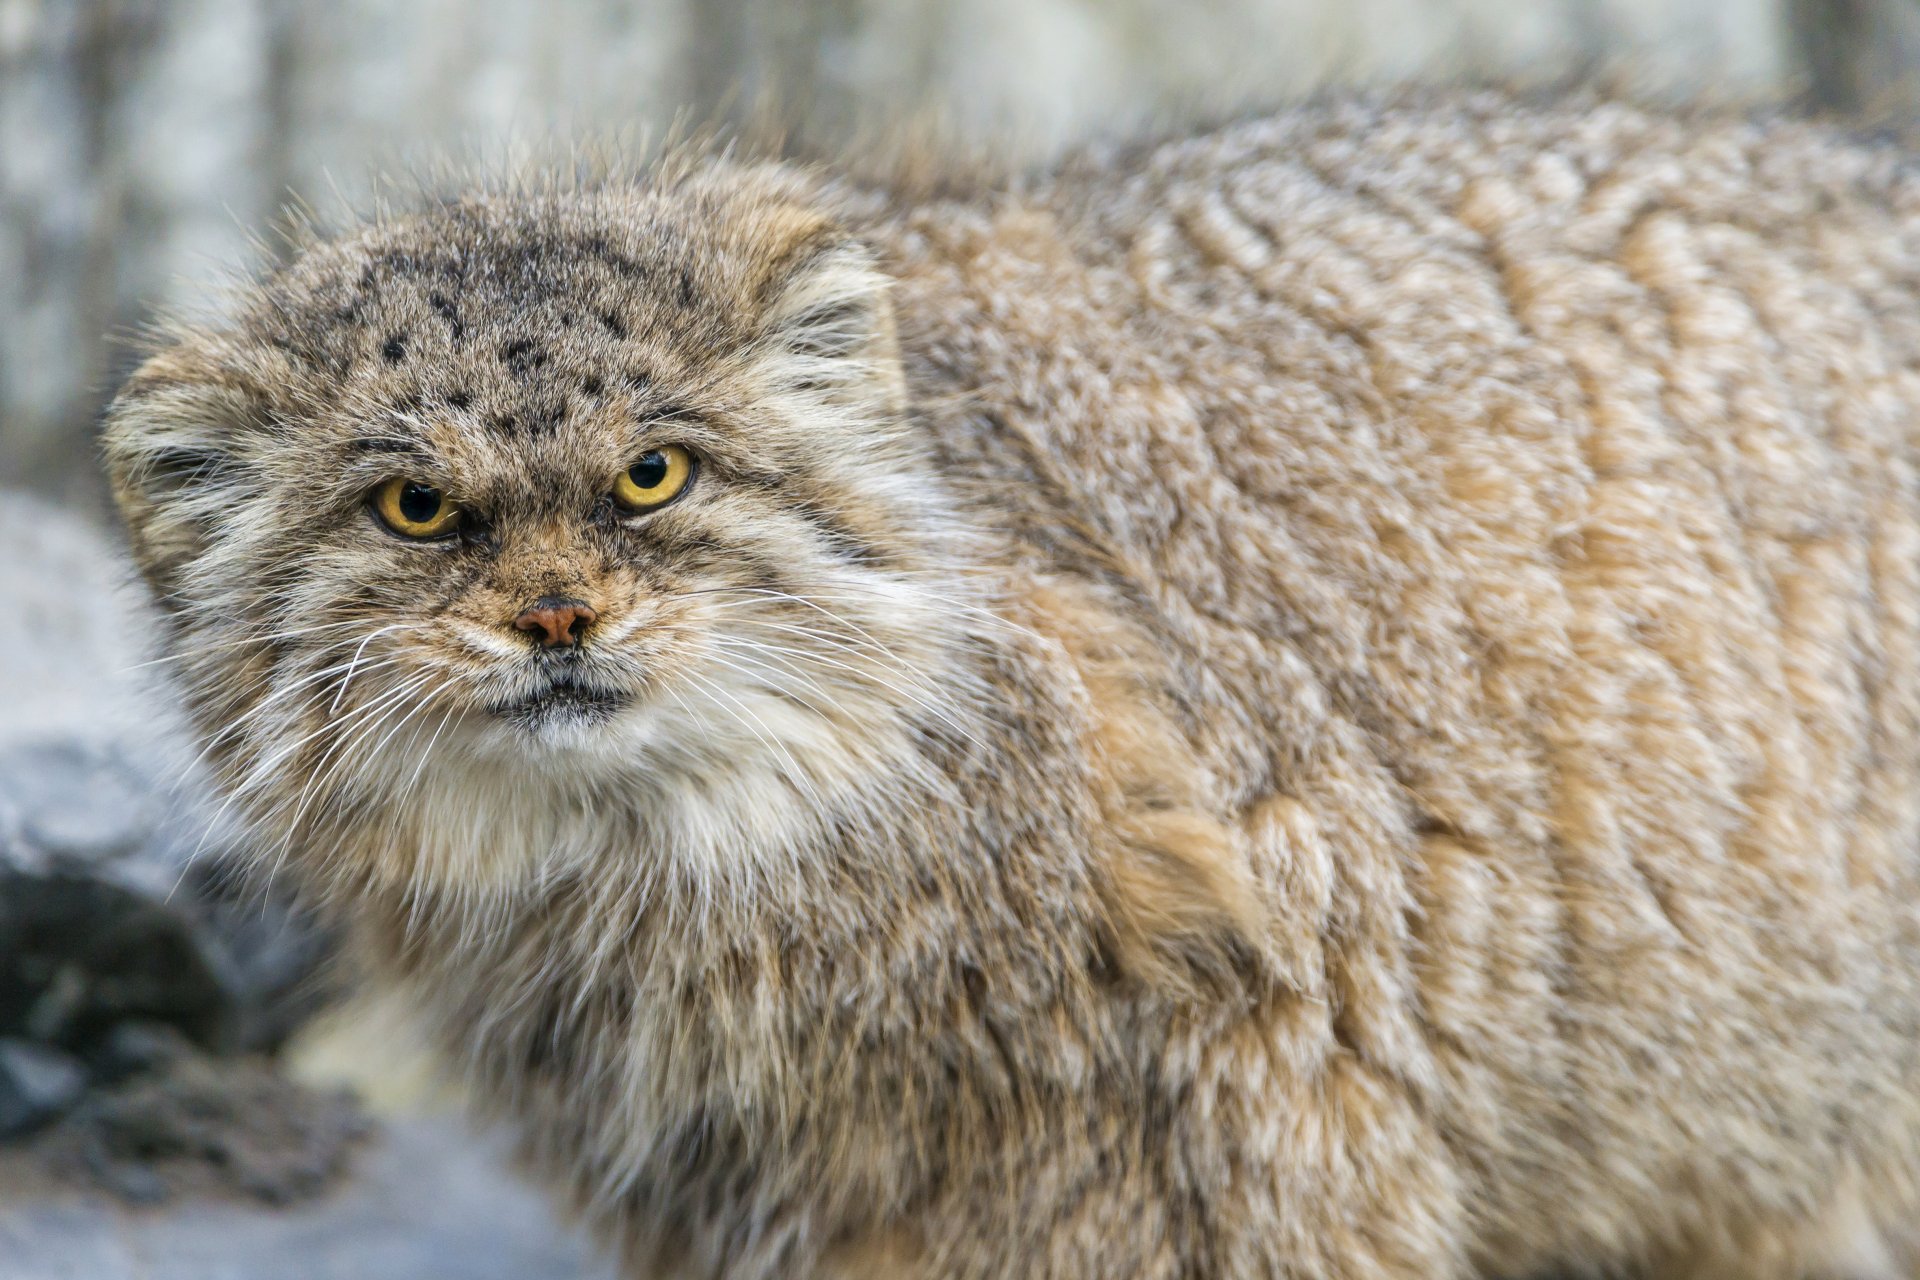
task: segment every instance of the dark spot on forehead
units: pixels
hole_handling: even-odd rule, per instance
[[[507,342],[501,349],[501,359],[513,374],[522,377],[545,366],[550,358],[546,350],[525,339],[517,339]]]
[[[598,375],[589,374],[582,379],[581,386],[584,393],[590,396],[599,396],[603,390],[603,381]]]
[[[465,326],[454,304],[443,295],[436,293],[429,296],[428,302],[431,308],[447,322],[452,340],[457,343],[463,340],[465,333]]]
[[[579,243],[586,254],[608,266],[621,276],[629,278],[640,278],[646,274],[645,268],[633,258],[614,248],[604,235],[594,234],[586,237]]]
[[[406,352],[406,337],[402,332],[388,336],[381,349],[382,358],[388,363],[397,363],[404,359]]]
[[[454,391],[447,395],[446,400],[449,406],[457,410],[465,410],[471,407],[472,399],[468,391],[462,389]]]
[[[696,292],[692,269],[688,266],[683,265],[680,270],[678,280],[679,302],[684,307],[692,307],[696,297]]]
[[[633,391],[645,391],[649,389],[652,381],[650,375],[642,370],[635,369],[627,372],[623,378],[624,384]]]
[[[600,322],[610,335],[617,339],[626,339],[629,333],[628,327],[619,314],[611,308],[600,313],[599,318]]]

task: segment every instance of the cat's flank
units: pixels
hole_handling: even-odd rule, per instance
[[[126,385],[105,431],[113,481],[213,768],[273,862],[351,925],[365,961],[412,1000],[485,1109],[515,1124],[531,1163],[617,1247],[634,1277],[1257,1277],[1428,1280],[1584,1267],[1749,1277],[1896,1274],[1920,1149],[1920,188],[1902,155],[1815,127],[1487,97],[1329,103],[1154,147],[1088,153],[1040,178],[919,196],[814,170],[680,154],[643,180],[447,201],[308,248],[241,298],[229,323],[178,331]]]

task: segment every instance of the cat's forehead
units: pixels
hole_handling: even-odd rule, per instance
[[[269,285],[251,319],[254,332],[316,373],[351,387],[377,382],[412,382],[420,394],[475,395],[486,387],[656,377],[643,360],[686,362],[745,340],[753,318],[716,282],[711,245],[690,243],[671,219],[631,216],[624,222],[603,207],[466,205],[424,215],[312,250]]]
[[[828,231],[829,220],[752,171],[669,192],[615,189],[563,196],[474,198],[452,202],[309,248],[266,284],[251,315],[252,326],[277,345],[325,362],[353,364],[375,353],[391,362],[412,342],[454,355],[538,367],[537,343],[573,347],[637,342],[692,351],[712,351],[752,334],[770,283],[803,245]]]
[[[621,193],[538,200],[477,200],[453,204],[308,250],[263,289],[246,328],[304,371],[309,410],[345,429],[398,439],[421,434],[422,424],[452,424],[464,438],[477,432],[549,454],[570,439],[639,419],[680,415],[728,397],[727,376],[757,337],[768,279],[824,221],[801,208],[724,193],[674,196]]]

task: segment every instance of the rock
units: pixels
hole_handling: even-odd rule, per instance
[[[127,1206],[148,1207],[167,1203],[172,1194],[165,1179],[158,1170],[149,1164],[114,1161],[103,1146],[88,1149],[86,1166],[95,1183]]]
[[[475,1136],[451,1116],[437,1115],[395,1119],[362,1143],[350,1175],[323,1195],[280,1206],[249,1197],[167,1197],[160,1213],[118,1188],[109,1198],[86,1186],[49,1186],[21,1169],[21,1155],[0,1149],[0,1275],[7,1280],[427,1280],[615,1280],[616,1267],[594,1253],[578,1231],[556,1221],[543,1196],[511,1175],[500,1143]]]
[[[88,1079],[80,1064],[67,1055],[38,1044],[16,1039],[0,1039],[0,1137],[15,1137],[43,1127],[70,1109],[81,1097]]]
[[[160,1068],[88,1095],[61,1126],[40,1142],[42,1157],[50,1167],[86,1171],[88,1181],[123,1198],[143,1203],[180,1196],[239,1198],[272,1205],[292,1204],[313,1197],[346,1171],[353,1147],[369,1134],[371,1125],[354,1100],[338,1092],[313,1089],[287,1078],[258,1057],[215,1059],[178,1045]]]
[[[115,744],[100,744],[81,739],[53,739],[27,742],[0,752],[0,785],[17,820],[19,841],[46,858],[98,861],[127,854],[149,838],[162,817],[161,789],[151,778],[143,777]]]
[[[181,884],[206,935],[216,940],[223,959],[228,1042],[244,1052],[276,1050],[335,994],[326,969],[331,939],[317,921],[283,897],[266,892],[231,859],[209,859],[190,866]]]
[[[111,868],[59,870],[43,875],[0,872],[0,1035],[26,1037],[85,1056],[93,1055],[116,1025],[130,1019],[171,1024],[209,1047],[227,1047],[235,1042],[242,988],[217,938],[208,934],[188,901],[168,902],[117,882]]]
[[[185,1056],[191,1048],[177,1030],[164,1024],[141,1021],[126,1021],[117,1025],[110,1031],[89,1065],[96,1081],[108,1084],[116,1083],[134,1075],[151,1074],[165,1070]]]
[[[183,867],[188,849],[150,827],[131,849],[112,836],[80,854],[72,843],[61,853],[31,843],[0,849],[0,1035],[25,1036],[90,1057],[119,1023],[133,1020],[171,1025],[210,1050],[244,1051],[276,1048],[319,1003],[326,990],[315,978],[327,950],[322,931],[285,903],[249,890],[224,860]],[[9,776],[0,773],[0,794],[8,790]],[[92,826],[96,834],[112,825],[103,819]]]

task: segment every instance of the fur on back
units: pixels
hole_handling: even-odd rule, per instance
[[[412,995],[486,1108],[517,1123],[530,1161],[646,1275],[1445,1277],[1581,1266],[1790,1277],[1811,1266],[1886,1266],[1920,1166],[1920,477],[1920,196],[1904,157],[1816,126],[1486,97],[1325,103],[1172,143],[1085,153],[1055,171],[960,197],[914,198],[820,172],[694,156],[630,186],[462,200],[312,247],[250,294],[230,325],[182,332],[134,378],[109,416],[107,457],[190,704],[224,784],[300,880],[355,927],[373,967]],[[548,670],[511,623],[528,598],[559,593],[594,602],[580,678],[621,703],[610,719],[502,716]],[[454,543],[407,546],[367,517],[367,491],[396,473],[428,475],[477,515]],[[694,448],[702,467],[683,499],[640,521],[609,513],[602,495],[629,456],[662,440]]]

